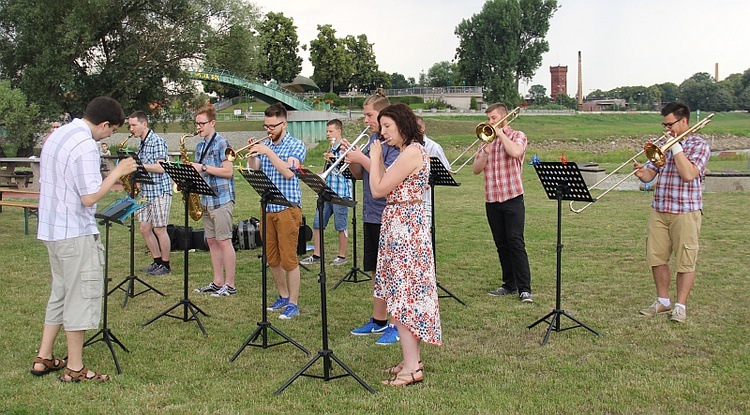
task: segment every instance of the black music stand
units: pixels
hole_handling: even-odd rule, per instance
[[[119,289],[125,292],[125,295],[122,308],[125,308],[129,299],[145,293],[149,291],[153,291],[162,296],[166,295],[161,292],[140,278],[135,274],[134,248],[135,232],[135,215],[132,214],[130,224],[130,273],[126,278],[111,290],[111,293]],[[144,166],[136,153],[131,151],[119,150],[118,155],[122,157],[132,157],[136,162],[137,166],[137,170],[130,175],[130,181],[131,191],[128,196],[133,200],[135,196],[136,183],[147,184],[154,184]],[[146,287],[142,290],[135,293],[135,283],[138,282]]]
[[[549,199],[557,199],[557,253],[556,276],[556,302],[555,309],[529,326],[528,330],[542,322],[550,324],[541,345],[545,345],[552,331],[560,332],[565,330],[582,327],[597,335],[599,333],[570,315],[561,308],[561,257],[563,246],[561,242],[561,210],[562,200],[572,201],[595,202],[591,195],[576,163],[568,162],[535,162],[534,167]],[[561,316],[567,317],[578,325],[560,328]]]
[[[183,285],[183,298],[177,303],[163,312],[141,325],[143,328],[163,316],[175,318],[187,322],[193,320],[195,321],[204,335],[208,335],[199,318],[198,313],[202,314],[207,317],[210,317],[189,299],[188,288],[189,258],[190,234],[186,231],[184,234],[184,248]],[[190,193],[198,194],[216,196],[215,192],[213,191],[191,164],[186,164],[174,163],[167,161],[159,162],[175,183],[182,188],[182,192],[186,201],[190,200]],[[185,229],[189,228],[189,218],[188,203],[184,203],[184,217]],[[168,313],[183,305],[183,311],[182,316],[173,315]],[[187,315],[190,310],[190,316]]]
[[[358,251],[357,246],[357,223],[356,200],[356,179],[347,167],[341,174],[351,181],[352,186],[351,190],[352,200],[355,203],[352,207],[352,221],[353,257],[352,266],[348,273],[333,286],[332,290],[335,290],[341,283],[346,282],[358,283],[372,280],[371,276],[357,265],[357,255]],[[365,278],[358,278],[359,274],[363,274]]]
[[[320,176],[300,167],[294,171],[302,182],[308,185],[318,196],[317,201],[317,208],[320,226],[320,268],[319,279],[321,302],[322,336],[322,349],[300,370],[291,377],[275,394],[279,394],[300,376],[312,377],[327,381],[347,376],[351,376],[355,379],[366,389],[372,393],[376,392],[360,378],[338,358],[334,355],[333,351],[329,348],[328,337],[327,307],[325,261],[325,251],[323,219],[324,204],[327,202],[338,205],[353,207],[355,203],[351,200],[340,197],[330,188]],[[309,374],[305,373],[317,360],[323,358],[323,376]],[[336,362],[346,373],[331,377],[332,360]]]
[[[110,229],[113,223],[124,225],[122,220],[130,216],[139,208],[139,204],[134,200],[130,198],[119,199],[99,213],[95,214],[95,217],[102,220],[98,224],[105,226],[105,251],[103,301],[103,323],[101,329],[84,342],[83,347],[86,347],[100,341],[104,342],[108,347],[112,355],[118,374],[123,374],[112,343],[115,343],[121,347],[124,351],[129,353],[129,351],[117,338],[112,332],[108,325],[108,283],[111,280],[108,275],[108,262]]]
[[[257,323],[258,328],[252,333],[237,351],[230,359],[232,363],[247,346],[259,347],[264,349],[279,345],[286,343],[291,343],[309,356],[310,352],[290,337],[272,325],[267,318],[267,275],[266,232],[267,228],[266,223],[266,208],[268,204],[272,204],[292,207],[294,205],[285,198],[281,192],[261,170],[243,169],[238,169],[242,175],[255,191],[261,196],[262,225],[262,238],[263,242],[262,247],[261,263],[262,283],[262,320]],[[285,340],[273,344],[269,344],[268,339],[268,329],[271,329]],[[253,344],[259,337],[263,338],[261,344]]]
[[[435,186],[461,186],[453,178],[451,174],[437,157],[430,157],[430,174],[429,178],[431,201],[431,236],[434,261],[434,266],[436,277],[436,284],[437,288],[447,293],[443,295],[438,295],[439,298],[453,298],[466,307],[466,303],[460,299],[448,290],[437,281],[437,272],[436,235],[435,196]]]

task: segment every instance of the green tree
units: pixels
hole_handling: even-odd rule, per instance
[[[671,102],[676,100],[678,96],[678,85],[674,83],[670,82],[655,85],[660,89],[661,93],[661,102]]]
[[[316,38],[310,42],[310,60],[314,68],[312,79],[318,85],[328,85],[329,92],[334,92],[336,88],[342,90],[348,87],[349,81],[354,73],[354,65],[351,54],[346,49],[346,45],[342,39],[336,38],[336,32],[330,24],[317,26],[318,34]]]
[[[566,94],[562,93],[558,93],[555,98],[555,103],[569,109],[577,109],[578,105],[577,100],[573,97],[571,97]]]
[[[11,153],[15,150],[18,156],[27,156],[32,154],[33,148],[36,143],[37,136],[41,129],[40,125],[39,110],[36,104],[28,103],[25,95],[18,89],[11,88],[9,81],[0,81],[0,127],[0,156],[6,156],[6,150]]]
[[[530,80],[541,64],[543,53],[549,50],[548,42],[544,39],[549,29],[549,21],[558,8],[556,0],[487,0],[480,13],[474,15],[468,20],[464,19],[455,29],[455,33],[459,38],[459,46],[456,53],[460,77],[470,84],[484,86],[489,101],[502,101],[512,105],[519,103],[518,85],[521,80]]]
[[[403,89],[410,88],[413,84],[413,77],[411,82],[405,78],[405,76],[399,73],[394,73],[390,75],[391,79],[391,84],[392,88],[397,89]]]
[[[718,85],[708,73],[696,73],[690,78],[684,81],[678,88],[680,100],[686,103],[692,110],[719,111],[726,111],[734,109],[735,105],[733,94],[726,89]]]
[[[353,65],[353,71],[348,83],[350,87],[363,91],[369,91],[375,89],[380,83],[381,85],[379,71],[374,52],[372,48],[373,44],[369,43],[366,35],[362,34],[356,37],[350,35],[345,37],[343,41],[350,58]],[[390,84],[390,75],[388,75],[389,81]],[[347,85],[341,85],[342,88]]]
[[[446,87],[457,84],[456,80],[460,78],[457,73],[457,65],[448,61],[443,61],[436,63],[428,69],[427,75],[425,80],[426,86],[435,87]]]
[[[96,96],[107,95],[117,99],[127,111],[134,109],[156,111],[168,105],[171,99],[194,94],[193,84],[184,70],[184,63],[201,59],[215,27],[227,19],[228,0],[143,0],[136,2],[113,0],[70,1],[63,4],[55,0],[4,0],[0,5],[0,71],[33,102],[39,105],[43,115],[52,117],[64,112],[79,116],[88,102]]]
[[[543,85],[537,84],[533,85],[529,88],[529,99],[531,99],[535,105],[539,105],[542,106],[547,104],[550,100],[547,94],[547,90]]]
[[[293,19],[285,17],[283,13],[269,12],[259,26],[261,68],[260,77],[266,80],[274,79],[279,83],[290,83],[301,72],[302,64],[302,58],[298,55],[299,43]]]

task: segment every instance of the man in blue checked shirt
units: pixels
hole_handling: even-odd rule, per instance
[[[297,246],[300,227],[302,223],[301,196],[300,184],[293,170],[302,165],[306,156],[306,149],[304,143],[287,132],[287,112],[283,104],[277,103],[268,107],[264,114],[264,128],[268,134],[268,139],[251,147],[250,154],[257,154],[248,160],[249,168],[256,170],[261,169],[294,207],[270,204],[266,206],[266,222],[261,225],[265,227],[265,242],[267,261],[272,273],[279,294],[276,300],[267,310],[272,311],[284,310],[279,319],[291,319],[300,313],[298,305],[300,289],[300,272],[297,254]]]
[[[236,256],[232,241],[233,223],[233,210],[235,202],[234,175],[233,163],[226,158],[226,151],[230,146],[227,140],[215,131],[216,121],[216,110],[211,106],[200,108],[195,116],[195,125],[202,140],[196,146],[196,162],[191,164],[203,177],[216,196],[202,195],[201,200],[204,210],[202,218],[206,240],[209,247],[213,270],[213,279],[211,283],[195,290],[196,292],[209,293],[214,297],[226,297],[236,294],[235,278]]]
[[[141,194],[148,202],[145,206],[138,210],[137,215],[140,224],[139,229],[153,258],[153,262],[146,268],[142,270],[152,275],[165,275],[171,272],[170,260],[171,242],[166,230],[169,219],[172,197],[172,189],[169,175],[164,170],[159,161],[168,161],[168,151],[166,141],[149,128],[147,114],[142,111],[135,111],[129,116],[128,121],[130,132],[141,140],[137,154],[154,184],[140,184]]]
[[[339,234],[339,250],[338,255],[330,264],[335,265],[342,265],[346,263],[346,253],[348,241],[347,223],[349,207],[325,202],[323,208],[322,226],[318,210],[316,209],[313,226],[313,236],[314,248],[313,255],[302,260],[301,263],[307,265],[320,261],[320,236],[321,228],[325,229],[331,216],[334,216],[334,226]],[[341,147],[343,123],[338,119],[334,119],[327,122],[326,133],[327,137],[330,142],[330,150],[324,154],[324,158],[330,162],[337,160],[343,152]],[[335,170],[326,177],[326,184],[341,198],[351,198],[351,181]]]

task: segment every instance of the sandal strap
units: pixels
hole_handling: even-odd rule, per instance
[[[51,359],[47,359],[37,356],[33,361],[33,365],[38,363],[44,365],[46,369],[53,370],[57,370],[63,368],[66,364],[65,360],[57,359],[53,354]]]

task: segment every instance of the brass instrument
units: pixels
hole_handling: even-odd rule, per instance
[[[123,189],[128,195],[132,195],[133,198],[137,198],[140,192],[140,188],[136,186],[132,179],[132,173],[121,176],[119,180],[121,181]],[[129,155],[129,152],[125,150],[125,145],[128,140],[135,136],[132,133],[124,139],[119,145],[118,152],[118,156],[125,157]]]
[[[477,139],[468,146],[464,151],[460,153],[458,157],[450,164],[449,169],[453,174],[457,173],[471,161],[475,158],[478,153],[483,149],[485,145],[491,143],[496,137],[496,133],[495,129],[505,121],[507,126],[520,115],[521,107],[519,106],[514,109],[501,119],[494,124],[490,124],[489,122],[482,122],[475,127],[475,134]],[[460,165],[458,169],[454,170],[451,169],[453,165],[457,163],[467,152],[480,142],[481,140],[483,144],[479,146],[473,157],[467,158],[465,162]]]
[[[331,161],[330,167],[319,175],[325,180],[330,173],[340,164],[342,165],[338,169],[334,174],[338,176],[344,172],[348,167],[350,163],[345,163],[341,164],[344,160],[349,152],[352,151],[360,140],[366,137],[369,141],[369,135],[366,133],[369,128],[370,127],[366,127],[359,135],[338,158],[332,162]],[[370,146],[364,146],[362,150],[363,152],[367,150]]]
[[[183,202],[188,204],[187,205],[189,216],[195,221],[201,220],[204,212],[202,207],[200,195],[191,192],[187,201],[185,199],[185,195],[183,192]],[[190,165],[192,164],[187,154],[187,149],[185,143],[185,139],[196,135],[200,132],[196,131],[195,132],[182,135],[179,140],[180,146],[180,163],[186,165]],[[182,188],[176,184],[173,184],[173,192],[182,192]]]
[[[664,165],[666,161],[664,155],[669,149],[689,135],[695,133],[709,123],[715,114],[713,113],[702,120],[681,134],[675,137],[671,137],[665,132],[659,139],[645,144],[644,149],[639,152],[615,169],[609,174],[590,187],[589,190],[595,189],[602,183],[624,167],[632,162],[644,152],[649,161],[656,166],[660,167]],[[612,190],[616,188],[637,172],[634,170],[623,178],[599,195],[595,200],[599,200]],[[574,201],[571,201],[569,205],[572,212],[576,213],[580,213],[591,205],[594,202],[589,202],[578,210],[573,207]],[[666,141],[661,146],[656,144],[662,141]]]
[[[254,139],[248,144],[237,150],[230,148],[225,149],[225,156],[227,160],[233,163],[237,158],[243,159],[247,159],[256,155],[256,153],[249,152],[249,151],[245,154],[240,154],[240,153],[261,142],[271,137],[271,133],[265,137]]]

